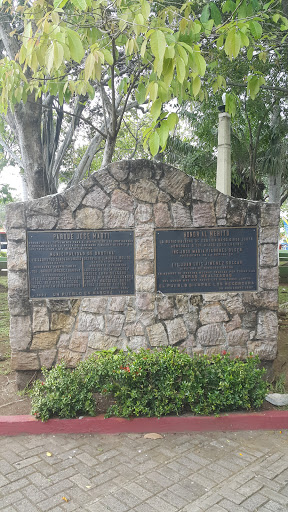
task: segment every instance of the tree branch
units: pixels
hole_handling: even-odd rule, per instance
[[[63,114],[73,117],[77,117],[80,121],[81,120],[94,129],[102,138],[106,139],[106,135],[105,132],[104,132],[91,123],[88,119],[85,118],[80,115],[79,116],[71,112],[70,112],[63,110]],[[60,109],[55,106],[51,106],[43,105],[41,106],[46,109],[51,109],[57,111],[55,112],[60,112]]]
[[[288,95],[288,88],[284,87],[270,86],[265,85],[261,85],[260,88],[260,89],[285,93],[283,94]],[[238,83],[230,82],[226,82],[227,87],[236,87],[247,88],[247,84]]]
[[[84,101],[83,101],[78,97],[77,101],[74,108],[73,116],[71,121],[70,126],[62,143],[56,155],[55,162],[51,171],[55,184],[58,184],[59,172],[65,153],[69,146],[72,141],[76,128],[78,127],[81,116],[81,114],[85,107]]]
[[[84,176],[86,171],[90,168],[92,161],[103,139],[98,132],[91,141],[76,170],[69,185],[71,187],[77,184],[82,180]],[[105,126],[103,121],[103,123],[101,127],[104,131]]]
[[[12,17],[6,12],[1,18],[0,27],[0,39],[1,39],[7,54],[11,60],[14,60],[16,54],[19,52],[20,48],[18,42],[14,36],[12,37],[9,35],[13,27]]]

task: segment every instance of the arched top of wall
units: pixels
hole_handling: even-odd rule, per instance
[[[279,211],[276,205],[239,199],[224,195],[206,184],[169,165],[145,160],[126,160],[110,164],[110,165],[94,173],[88,178],[64,192],[23,203],[15,208],[12,203],[7,210],[7,223],[12,227],[22,227],[26,225],[28,229],[105,229],[130,228],[142,223],[151,223],[153,218],[155,228],[166,227],[184,228],[189,227],[238,226],[253,226],[261,223],[262,227],[278,223]]]

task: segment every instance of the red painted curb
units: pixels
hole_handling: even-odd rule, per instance
[[[191,416],[151,418],[135,418],[131,419],[117,418],[106,418],[102,415],[95,417],[84,417],[81,419],[51,419],[46,422],[42,422],[31,416],[26,415],[12,416],[4,416],[0,417],[0,435],[12,436],[22,434],[53,434],[96,433],[106,434],[135,433],[155,432],[162,433],[177,433],[208,431],[229,431],[252,430],[276,430],[288,429],[288,411],[276,411],[271,411],[256,413],[234,413],[222,415],[218,417],[212,416]]]

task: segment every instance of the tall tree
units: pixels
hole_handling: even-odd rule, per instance
[[[21,158],[30,197],[38,197],[56,191],[63,157],[73,140],[77,127],[84,122],[93,130],[93,136],[71,180],[72,185],[80,180],[90,166],[96,152],[104,141],[102,166],[111,161],[120,129],[126,113],[148,103],[153,122],[144,134],[153,156],[165,148],[169,134],[178,122],[178,115],[165,109],[165,104],[175,97],[180,102],[192,97],[203,100],[205,93],[205,73],[220,53],[230,60],[236,58],[248,49],[247,55],[251,60],[251,72],[245,79],[249,95],[254,98],[265,80],[262,74],[253,73],[254,52],[258,53],[255,58],[262,58],[269,30],[271,52],[285,43],[277,35],[279,31],[286,35],[288,23],[276,0],[266,3],[256,0],[228,0],[222,5],[218,2],[207,2],[200,13],[197,2],[153,3],[146,0],[120,0],[116,3],[106,0],[54,0],[54,5],[38,0],[32,3],[16,4],[10,0],[2,0],[0,23],[0,50],[2,54],[0,73],[0,107],[6,122],[19,143]],[[214,91],[226,85],[224,76],[216,72],[213,83]],[[234,110],[233,97],[229,96],[229,109]]]

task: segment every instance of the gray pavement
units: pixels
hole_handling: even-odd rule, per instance
[[[0,510],[8,512],[60,511],[131,512],[198,512],[203,511],[216,512],[247,511],[276,512],[288,510],[288,431],[250,432],[227,432],[179,434],[168,434],[157,440],[145,439],[142,434],[100,435],[47,435],[7,437],[0,437]]]

